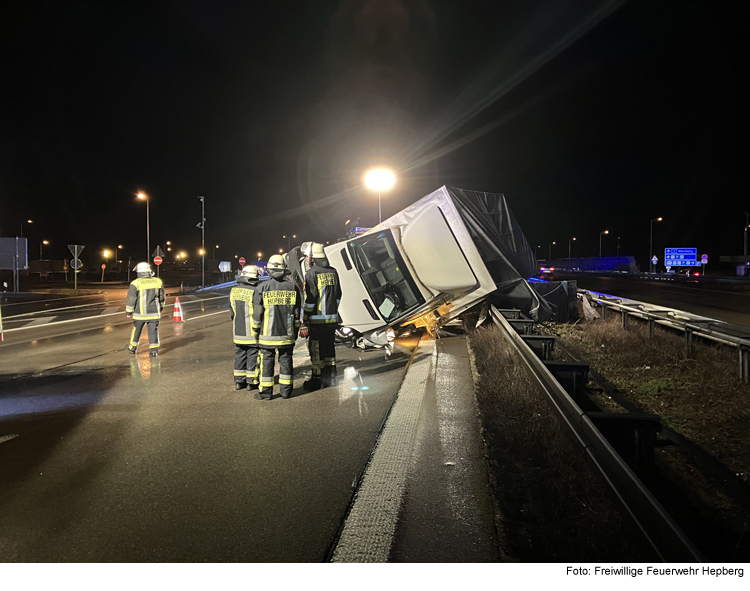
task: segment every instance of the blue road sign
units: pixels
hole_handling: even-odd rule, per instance
[[[665,254],[664,265],[668,267],[695,266],[700,266],[700,263],[697,258],[697,248],[665,248]]]

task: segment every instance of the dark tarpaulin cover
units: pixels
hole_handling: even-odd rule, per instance
[[[448,191],[497,287],[496,291],[489,295],[487,299],[502,307],[512,307],[520,310],[526,315],[537,321],[548,320],[552,315],[552,311],[548,303],[528,283],[527,278],[536,275],[538,271],[538,264],[534,253],[527,241],[518,223],[509,208],[503,194],[482,192],[445,186]]]

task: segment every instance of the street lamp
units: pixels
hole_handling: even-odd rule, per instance
[[[744,231],[744,255],[745,263],[748,264],[748,229],[750,226],[750,213],[745,212],[746,217],[746,221]]]
[[[599,238],[600,245],[599,254],[600,259],[602,256],[602,235],[610,233],[606,230],[599,233],[600,240]]]
[[[282,238],[284,239],[288,239],[288,247],[287,251],[288,253],[291,249],[291,239],[294,238],[296,239],[296,234],[290,235],[292,236],[287,237],[287,235],[283,235]]]
[[[572,241],[574,241],[577,239],[574,237],[570,239],[569,240],[569,255],[568,257],[570,260],[571,256],[571,245]]]
[[[261,261],[262,253],[263,252],[258,252],[257,255],[258,259],[256,260]]]
[[[620,242],[621,237],[618,236],[617,239],[617,248],[616,253],[618,258],[619,257],[619,253],[621,245]]]
[[[658,221],[659,222],[663,220],[662,216],[651,220],[650,223],[650,249],[649,260],[650,272],[653,273],[654,271],[654,266],[652,261],[653,257],[653,221]]]
[[[553,242],[549,244],[549,252],[548,261],[551,261],[552,259],[551,251],[552,245],[556,245],[556,243],[554,240]]]
[[[147,217],[147,253],[146,262],[150,262],[150,230],[149,207],[149,199],[148,195],[140,191],[137,195],[137,198],[146,201]]]
[[[395,184],[395,178],[392,172],[386,169],[374,169],[366,173],[365,178],[365,183],[368,188],[378,191],[379,217],[379,224],[382,223],[381,194],[381,191],[390,189]]]
[[[213,257],[211,257],[215,260],[216,259],[215,254],[215,250],[219,248],[219,246],[218,244],[214,246],[213,253]]]
[[[48,245],[50,244],[48,240],[43,240],[40,244],[40,262],[42,259],[42,249],[43,245]]]
[[[21,224],[21,228],[20,237],[23,237],[23,227],[24,223],[29,224],[33,224],[33,220],[29,219],[28,220],[22,221]]]
[[[537,247],[535,249],[535,258],[539,259],[538,258],[538,249],[541,248],[541,245],[537,245]]]
[[[202,231],[202,243],[201,250],[202,262],[201,266],[202,270],[202,278],[201,287],[205,287],[205,220],[205,203],[204,196],[198,196],[197,198],[201,201],[202,207],[202,213],[201,222],[197,225]]]

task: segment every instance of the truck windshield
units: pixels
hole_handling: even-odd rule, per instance
[[[425,301],[407,269],[390,230],[385,230],[376,234],[364,236],[350,242],[348,246],[353,259],[364,284],[380,314],[389,322],[395,320],[422,305]]]

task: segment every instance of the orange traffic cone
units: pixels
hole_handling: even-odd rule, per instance
[[[184,320],[181,308],[178,296],[175,300],[172,322],[184,322]]]

